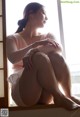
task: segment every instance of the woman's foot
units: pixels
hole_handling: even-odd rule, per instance
[[[62,107],[68,110],[72,110],[80,108],[80,105],[79,105],[70,99],[65,97],[66,96],[60,97],[62,98],[58,97],[58,99],[54,99],[55,106],[56,104],[58,107]]]
[[[71,96],[71,100],[72,100],[78,104],[80,105],[80,100],[76,97]]]

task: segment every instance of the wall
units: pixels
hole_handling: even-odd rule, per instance
[[[79,109],[72,111],[68,111],[64,109],[60,108],[52,108],[50,109],[41,109],[31,110],[17,111],[10,111],[9,114],[10,116],[8,117],[80,117],[80,109]]]

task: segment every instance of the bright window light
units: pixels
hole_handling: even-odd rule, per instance
[[[80,0],[70,0],[74,3],[69,2],[71,1],[67,2],[66,1],[62,3],[61,2],[62,16],[63,23],[64,37],[65,44],[66,56],[66,60],[69,65],[71,71],[72,77],[72,90],[73,94],[78,95],[76,96],[80,96]],[[63,1],[65,0],[60,0]]]
[[[58,18],[57,5],[57,1],[55,0],[50,2],[49,0],[21,0],[23,1],[17,0],[6,0],[6,17],[7,31],[7,35],[15,33],[15,30],[16,32],[18,26],[17,24],[18,20],[22,19],[23,17],[23,12],[24,8],[28,3],[33,2],[37,2],[41,3],[45,6],[48,18],[47,24],[45,25],[44,32],[52,32],[56,38],[56,39],[60,41],[59,27]]]

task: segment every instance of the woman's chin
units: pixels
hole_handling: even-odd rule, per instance
[[[44,26],[44,24],[43,24],[39,26],[39,28],[43,28]]]

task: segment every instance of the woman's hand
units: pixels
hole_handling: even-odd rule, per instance
[[[44,46],[48,44],[52,44],[52,42],[47,39],[45,39],[38,42],[39,45],[44,45]]]
[[[43,47],[40,48],[40,47],[39,48],[40,51],[44,51],[47,52],[48,48],[49,50],[52,50],[56,52],[62,52],[62,46],[56,40],[48,38],[40,41],[37,41],[37,46],[42,45],[44,46],[44,48]],[[45,49],[47,49],[45,50]],[[47,48],[46,47],[47,47]],[[42,49],[41,49],[42,48]]]
[[[48,38],[50,39],[46,39],[50,42],[51,42],[51,43],[54,47],[58,47],[59,45],[55,40]]]
[[[56,50],[61,51],[62,51],[62,47],[59,43],[52,39],[48,39],[52,44],[52,45]]]
[[[37,52],[38,52],[40,51],[36,48],[32,49],[30,49],[24,57],[23,60],[23,66],[29,71],[31,68],[32,70],[32,56]]]
[[[62,46],[59,44],[53,39],[48,38],[43,40],[37,41],[36,41],[33,47],[37,47],[41,45],[46,46],[46,45],[50,45],[54,47],[54,49],[60,52],[62,52]]]

